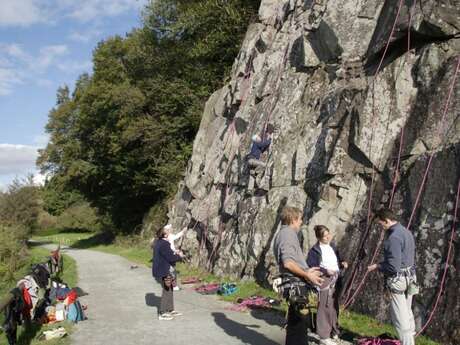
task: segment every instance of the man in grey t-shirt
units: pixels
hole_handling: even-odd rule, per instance
[[[319,268],[310,268],[307,266],[305,256],[302,251],[297,235],[300,229],[302,222],[302,214],[301,210],[291,207],[285,207],[281,215],[282,227],[276,236],[274,242],[274,253],[281,273],[287,273],[307,281],[312,284],[320,286],[323,281]],[[297,315],[293,305],[289,305],[288,316],[286,331],[286,345],[306,345],[308,342],[306,326],[306,320]]]

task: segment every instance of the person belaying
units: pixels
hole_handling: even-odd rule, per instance
[[[269,124],[267,127],[266,132],[264,138],[257,134],[253,135],[252,139],[252,143],[250,152],[247,157],[247,163],[250,170],[250,179],[248,189],[250,190],[254,188],[254,184],[256,184],[258,188],[264,187],[261,183],[267,164],[261,160],[261,155],[268,150],[272,142],[273,126]]]
[[[173,290],[173,282],[174,278],[171,272],[171,267],[175,266],[176,262],[180,261],[184,257],[180,254],[175,254],[171,248],[171,245],[167,238],[169,231],[164,227],[163,227],[157,231],[157,237],[153,245],[153,258],[152,273],[157,282],[161,284],[162,288],[162,293],[158,316],[159,320],[171,320],[176,316],[183,315],[174,309]]]
[[[302,210],[292,207],[286,207],[282,210],[281,217],[282,227],[274,238],[274,255],[279,266],[279,270],[285,287],[282,292],[284,297],[287,298],[289,304],[287,320],[286,335],[285,345],[304,345],[308,344],[307,329],[307,323],[305,317],[301,312],[301,304],[307,295],[308,287],[311,284],[319,286],[323,283],[320,268],[309,268],[305,260],[305,257],[302,251],[298,236],[302,223]]]
[[[390,313],[392,322],[397,332],[402,345],[414,345],[415,323],[411,305],[414,294],[418,293],[418,289],[415,268],[415,241],[412,233],[400,224],[391,210],[387,209],[383,209],[376,212],[375,218],[385,231],[384,250],[384,257],[382,262],[368,266],[368,272],[378,270],[384,274],[385,284],[390,300]]]
[[[340,333],[338,325],[339,300],[340,278],[340,269],[346,269],[348,265],[347,261],[342,261],[335,245],[332,241],[333,236],[330,230],[324,225],[318,225],[314,227],[315,235],[318,241],[308,252],[307,263],[309,267],[320,267],[324,280],[319,289],[318,311],[316,321],[316,332],[320,339],[320,344],[325,345],[331,345],[335,344],[330,338],[338,339]]]

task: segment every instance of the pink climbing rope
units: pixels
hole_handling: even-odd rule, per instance
[[[382,56],[379,63],[373,78],[372,83],[372,87],[374,91],[375,88],[375,79],[381,69],[388,50],[390,44],[393,37],[403,4],[404,0],[400,0],[396,16],[388,39]],[[370,187],[366,225],[366,230],[364,236],[365,239],[369,233],[370,227],[370,222],[372,210],[372,199],[374,191],[375,177],[375,170],[373,167],[372,172],[371,185]],[[375,115],[375,97],[373,97],[373,106],[372,117],[371,121],[372,125],[371,138],[369,146],[369,156],[371,159],[372,153],[372,148],[374,137],[376,121],[374,121]],[[357,274],[355,274],[359,265],[355,265],[355,266],[351,281],[348,285],[349,287],[347,295],[348,297],[352,287]],[[346,299],[345,305],[349,305],[350,300]]]
[[[443,135],[442,131],[444,127],[444,124],[449,107],[451,99],[460,67],[460,55],[457,59],[457,64],[453,79],[448,95],[445,105],[440,125],[437,129],[437,133],[436,137],[441,140]],[[423,191],[424,187],[435,153],[434,150],[430,155],[427,166],[425,170],[421,184],[419,188],[414,206],[411,213],[407,227],[408,230],[411,225],[414,218],[417,207],[420,200],[421,195]]]
[[[441,131],[444,126],[445,121],[447,112],[449,108],[450,102],[454,88],[457,76],[460,69],[460,57],[459,55],[456,68],[451,86],[448,95],[444,109],[443,115],[441,119],[440,124],[438,128],[436,137],[441,139]],[[435,152],[432,152],[429,159],[426,170],[425,170],[422,181],[420,185],[415,204],[410,217],[407,229],[409,229],[414,215],[419,202],[421,194],[423,190],[429,170],[430,170],[432,161],[434,157]],[[368,273],[367,270],[361,282],[350,299],[346,300],[344,308],[346,309],[353,301],[355,297],[362,287],[367,276]],[[383,236],[382,237],[383,231],[378,246],[370,263],[373,264],[381,244]]]
[[[460,194],[460,179],[459,179],[456,198],[453,223],[451,233],[448,250],[446,261],[444,266],[444,270],[439,289],[434,306],[430,314],[428,319],[424,325],[416,335],[418,336],[427,328],[431,321],[437,308],[442,294],[444,289],[444,285],[446,281],[447,273],[449,266],[449,262],[451,258],[452,252],[453,242],[455,234],[457,218],[457,214],[459,206]]]

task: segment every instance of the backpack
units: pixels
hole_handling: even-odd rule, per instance
[[[236,285],[237,284],[229,283],[224,283],[218,288],[217,292],[219,295],[228,296],[234,294],[238,289]]]
[[[48,267],[44,264],[36,264],[32,266],[31,270],[31,274],[38,286],[43,289],[47,287],[49,282],[50,274],[48,270]]]
[[[80,321],[82,321],[86,319],[85,315],[84,314],[83,309],[79,301],[77,299],[75,302],[69,305],[67,315],[67,319],[76,323]]]
[[[401,345],[400,341],[396,339],[382,338],[378,337],[376,338],[364,338],[358,339],[357,344],[360,345]]]

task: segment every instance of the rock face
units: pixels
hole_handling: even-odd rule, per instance
[[[278,271],[272,252],[272,240],[280,225],[279,212],[286,203],[304,210],[303,244],[306,249],[315,243],[313,225],[324,224],[333,230],[344,256],[352,265],[348,275],[348,284],[353,271],[357,271],[352,287],[357,285],[376,247],[381,230],[368,222],[369,204],[372,209],[391,204],[398,213],[403,224],[407,225],[415,206],[410,226],[416,237],[418,276],[423,288],[415,300],[418,323],[425,321],[435,299],[446,258],[460,169],[460,74],[454,82],[460,49],[460,0],[387,1],[369,0],[314,1],[310,0],[262,0],[259,13],[259,21],[249,27],[239,55],[234,64],[230,82],[211,96],[206,105],[187,171],[169,215],[176,228],[189,227],[183,247],[193,253],[195,262],[216,272],[241,277],[254,277],[264,284]],[[428,332],[446,344],[458,344],[460,324],[460,297],[456,283],[460,278],[459,243],[456,239],[452,264],[449,269],[445,291]],[[267,163],[265,173],[269,191],[248,192],[248,173],[245,158],[249,151],[252,134],[263,134],[268,123],[276,127],[270,149],[261,159]],[[369,279],[353,305],[355,309],[383,318],[387,315],[380,277],[376,274]],[[392,188],[401,146],[400,168],[393,195]],[[430,167],[423,187],[422,180],[429,161]],[[447,98],[453,86],[448,108],[445,112]],[[416,206],[416,198],[421,187],[420,200]]]

